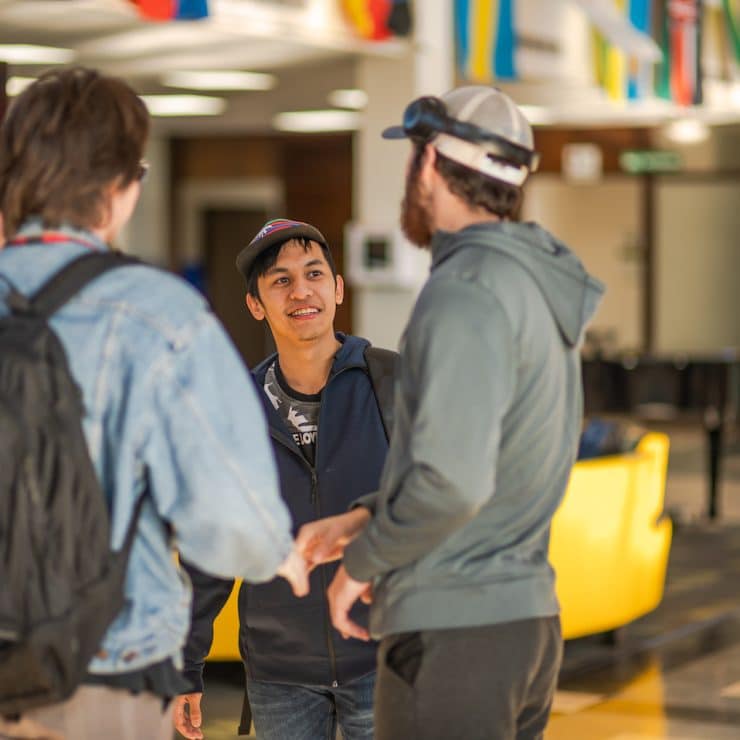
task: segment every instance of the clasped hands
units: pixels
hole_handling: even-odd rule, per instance
[[[349,512],[310,522],[302,526],[296,538],[294,549],[278,570],[278,574],[289,581],[296,596],[305,596],[308,592],[308,573],[318,565],[340,559],[346,546],[363,530],[370,518],[370,512],[361,506]],[[358,599],[370,604],[372,598],[371,583],[354,580],[341,565],[327,591],[332,623],[344,638],[352,637],[366,641],[370,639],[368,631],[349,618],[349,611]]]
[[[347,544],[363,530],[370,518],[370,513],[366,508],[359,507],[347,513],[318,520],[304,525],[299,531],[292,550],[276,573],[288,581],[295,595],[299,597],[305,596],[309,590],[308,573],[318,565],[340,559]],[[371,584],[353,580],[342,565],[338,570],[327,591],[332,623],[344,638],[352,637],[366,641],[370,639],[367,630],[349,619],[349,612],[358,598],[369,604],[371,600]],[[200,740],[204,737],[202,729],[201,691],[176,696],[174,711],[174,727],[188,740]]]

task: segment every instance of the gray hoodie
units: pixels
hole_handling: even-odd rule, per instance
[[[418,299],[401,343],[401,370],[396,386],[394,430],[379,493],[360,502],[375,513],[364,532],[346,548],[344,563],[353,579],[376,581],[370,628],[375,637],[413,630],[476,626],[557,614],[559,610],[548,553],[550,523],[564,493],[575,456],[582,418],[582,396],[579,347],[583,332],[604,290],[565,246],[537,225],[505,222],[473,225],[455,233],[437,232],[432,242],[432,272]]]

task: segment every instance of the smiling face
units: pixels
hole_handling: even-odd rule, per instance
[[[334,340],[334,319],[337,305],[341,304],[343,299],[343,282],[341,276],[334,277],[320,246],[315,242],[309,242],[307,249],[298,241],[288,241],[281,248],[276,261],[257,281],[259,298],[248,293],[246,300],[249,310],[257,320],[267,320],[279,349],[284,343],[301,344],[325,339]]]

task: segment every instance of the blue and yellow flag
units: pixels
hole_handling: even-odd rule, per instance
[[[472,81],[483,82],[490,82],[494,80],[513,80],[518,78],[516,64],[515,0],[455,0],[455,20],[457,63],[461,76]]]

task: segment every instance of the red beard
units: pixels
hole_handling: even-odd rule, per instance
[[[406,180],[405,191],[401,207],[401,215],[400,219],[403,232],[410,242],[424,249],[430,245],[433,232],[431,227],[430,208],[430,197],[421,191],[417,168],[412,167],[407,174]]]

